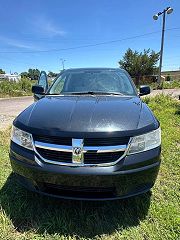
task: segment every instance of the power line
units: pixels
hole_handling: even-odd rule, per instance
[[[77,37],[73,38],[73,37],[68,38],[67,39],[68,35],[62,36],[58,36],[60,35],[55,36],[41,37],[35,38],[34,34],[26,33],[22,33],[25,34],[23,37],[24,40],[36,42],[37,41],[43,41],[47,40],[51,42],[54,42],[62,40],[63,41],[76,40],[81,41],[86,40],[84,41],[91,40],[89,41],[93,40],[92,41],[97,40],[101,40],[103,39],[99,39],[96,37],[86,37],[78,38],[80,37],[76,38]],[[168,29],[167,27],[166,31],[171,30],[175,30],[180,28],[178,27],[173,27],[175,28],[170,28]],[[157,31],[157,33],[160,32],[162,31]],[[176,37],[180,37],[180,36],[174,36]],[[29,38],[28,36],[29,34]],[[32,37],[33,35],[33,39]]]
[[[172,66],[180,66],[180,64],[163,64],[163,67]]]
[[[108,41],[98,43],[94,44],[81,45],[81,46],[65,48],[57,49],[38,50],[30,51],[4,51],[0,52],[2,55],[2,53],[4,54],[19,53],[23,54],[23,53],[27,54],[28,53],[40,53],[55,52],[71,50],[79,49],[84,48],[93,47],[103,45],[119,42],[120,42],[124,41],[138,38],[142,37],[147,36],[161,32],[162,31],[153,31],[155,32],[151,32],[144,34],[134,36],[120,39]],[[180,29],[180,27],[175,27],[177,28],[172,28],[166,29],[166,31],[170,31]]]

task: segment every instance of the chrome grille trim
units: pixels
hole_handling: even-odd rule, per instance
[[[127,147],[127,145],[118,145],[114,146],[95,146],[89,147],[91,146],[85,147],[84,146],[84,150],[85,152],[92,151],[97,151],[97,153],[103,153],[110,152],[125,151]]]
[[[40,161],[38,160],[42,160],[43,162],[52,164],[56,165],[69,166],[80,167],[84,166],[85,167],[87,166],[92,167],[111,166],[115,165],[117,163],[123,158],[126,156],[128,150],[129,142],[131,141],[131,137],[127,145],[123,145],[107,146],[84,146],[83,149],[83,153],[89,152],[104,153],[113,152],[124,151],[124,153],[120,158],[115,161],[114,161],[107,163],[92,164],[80,163],[71,163],[55,161],[49,160],[42,157],[36,149],[36,147],[44,149],[52,150],[57,151],[65,152],[69,152],[73,153],[73,148],[72,146],[62,145],[52,144],[43,142],[35,141],[34,142],[34,150],[37,156],[35,156],[35,160],[40,166],[43,163],[39,164]],[[39,159],[37,157],[38,155]]]
[[[35,147],[43,148],[45,149],[59,151],[68,152],[72,152],[72,146],[60,145],[55,144],[43,143],[44,142],[35,141]]]
[[[89,147],[84,146],[83,149],[83,153],[86,153],[88,151],[97,151],[97,153],[114,152],[121,151],[125,151],[127,147],[127,145],[117,145],[115,146],[87,146]],[[37,141],[35,141],[35,147],[43,148],[45,149],[58,151],[65,152],[72,152],[73,150],[72,146],[61,145],[45,143]]]

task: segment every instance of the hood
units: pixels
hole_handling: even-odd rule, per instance
[[[132,134],[139,129],[146,128],[150,126],[154,128],[155,119],[151,112],[139,97],[130,97],[108,96],[47,96],[33,104],[29,107],[17,117],[14,123],[17,127],[36,134],[38,131],[44,134],[56,135],[61,133],[66,135],[76,133],[81,137],[91,133],[95,134],[102,133],[115,133],[119,132],[123,134],[128,132],[130,136],[135,134]]]

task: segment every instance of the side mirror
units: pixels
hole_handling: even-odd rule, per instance
[[[32,87],[32,93],[37,94],[43,94],[41,95],[45,94],[44,87],[40,85],[35,85],[33,86]]]
[[[145,95],[150,94],[151,91],[149,86],[147,85],[142,85],[144,86],[140,86],[139,91],[139,95],[141,96]]]

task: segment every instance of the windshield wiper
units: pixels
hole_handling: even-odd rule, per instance
[[[107,92],[93,91],[89,91],[85,92],[72,92],[68,94],[75,95],[124,95],[124,94],[117,92]]]

